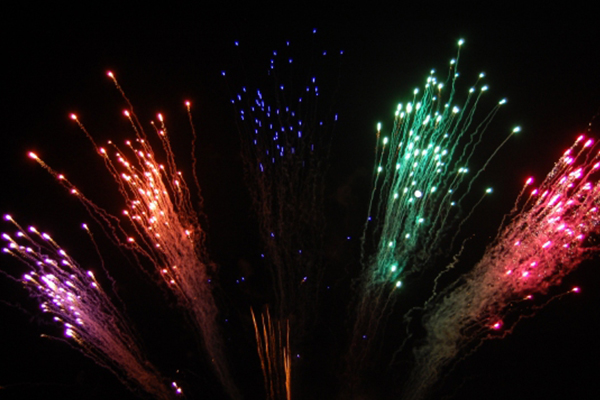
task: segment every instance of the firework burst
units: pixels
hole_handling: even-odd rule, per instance
[[[77,348],[100,365],[110,370],[129,388],[133,391],[140,389],[158,399],[170,399],[181,393],[181,389],[175,391],[171,390],[157,370],[145,357],[138,344],[139,340],[131,329],[129,321],[113,303],[96,279],[92,270],[85,270],[46,233],[38,231],[33,225],[25,230],[10,216],[6,214],[5,219],[18,229],[13,236],[3,232],[2,237],[7,243],[4,252],[15,257],[31,269],[21,277],[21,281],[31,295],[39,301],[42,312],[53,315],[54,322],[62,325],[64,329],[64,340],[70,343],[75,343]]]
[[[205,234],[199,221],[199,214],[192,205],[190,190],[177,166],[162,115],[158,113],[156,122],[151,124],[160,142],[165,162],[161,163],[143,127],[113,73],[108,73],[129,107],[123,113],[129,121],[135,135],[135,139],[124,141],[124,149],[111,140],[104,146],[99,146],[75,114],[71,116],[95,147],[118,186],[126,206],[122,211],[123,218],[119,218],[97,205],[63,175],[56,172],[34,153],[29,153],[30,158],[35,160],[48,171],[73,195],[77,197],[117,245],[125,247],[152,263],[156,272],[176,298],[180,306],[188,313],[201,340],[214,369],[230,396],[237,399],[238,395],[227,365],[217,322],[218,311],[212,294],[214,284],[210,283],[216,267],[209,257],[205,244]],[[186,102],[187,111],[191,123],[190,103]],[[192,124],[194,142],[196,136]],[[194,172],[194,181],[198,182]]]
[[[473,270],[440,295],[438,301],[428,306],[424,318],[424,324],[427,331],[426,343],[415,351],[417,364],[406,393],[406,398],[415,399],[422,398],[445,366],[453,360],[465,346],[477,346],[485,339],[503,337],[512,331],[512,327],[524,314],[514,315],[519,304],[526,305],[539,295],[545,295],[581,262],[599,250],[596,236],[599,231],[600,182],[599,177],[600,159],[598,149],[593,140],[582,136],[563,155],[539,187],[532,189],[533,178],[528,178],[508,223],[501,230],[480,261]],[[578,293],[580,288],[574,286],[566,293]],[[522,196],[529,196],[523,205],[519,204]]]
[[[488,87],[482,81],[486,74],[481,73],[460,106],[456,89],[461,40],[457,57],[451,60],[448,77],[440,82],[432,69],[423,88],[414,90],[412,101],[398,106],[390,135],[382,135],[381,123],[377,128],[376,165],[374,173],[374,187],[370,199],[369,212],[362,240],[362,262],[364,267],[349,358],[349,366],[360,370],[376,337],[379,326],[401,290],[406,278],[434,265],[435,257],[444,253],[445,240],[452,228],[458,234],[456,227],[460,217],[461,204],[471,191],[473,183],[494,155],[519,128],[512,130],[488,158],[484,165],[474,172],[470,171],[469,166],[488,126],[506,99],[500,100],[494,108],[475,125],[478,119],[477,108]],[[471,211],[477,206],[492,189],[487,188]],[[357,372],[349,372],[350,377]]]

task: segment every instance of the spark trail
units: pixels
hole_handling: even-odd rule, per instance
[[[581,135],[563,155],[538,188],[532,190],[523,205],[518,205],[534,178],[529,178],[517,201],[510,222],[500,229],[497,236],[473,270],[438,297],[438,301],[427,307],[423,320],[427,333],[425,345],[415,350],[417,364],[410,380],[406,394],[407,399],[423,399],[443,370],[466,346],[475,348],[485,339],[503,337],[510,333],[514,325],[523,315],[514,315],[518,304],[532,302],[533,296],[547,294],[550,288],[561,283],[563,277],[575,269],[580,262],[596,253],[599,249],[596,236],[600,230],[598,208],[600,204],[600,159],[597,144]],[[578,292],[579,288],[574,287],[568,292]]]
[[[4,252],[15,257],[32,269],[23,276],[21,281],[29,291],[30,295],[38,300],[42,311],[54,315],[53,319],[64,327],[64,341],[75,344],[82,353],[109,370],[132,391],[141,389],[156,399],[174,399],[182,390],[175,391],[170,389],[165,380],[145,357],[138,344],[139,340],[130,328],[130,323],[100,286],[92,271],[85,270],[48,235],[30,226],[26,231],[10,216],[6,214],[5,219],[13,224],[17,229],[15,236],[3,232],[2,237],[7,243]]]
[[[289,321],[286,321],[285,325],[278,321],[273,321],[268,308],[261,316],[259,325],[253,310],[251,311],[257,343],[257,347],[263,373],[266,394],[268,400],[291,400],[291,371],[290,336]]]
[[[283,51],[273,51],[267,71],[268,75],[265,89],[252,89],[245,87],[232,99],[238,113],[246,180],[253,202],[253,207],[258,218],[260,237],[265,250],[263,256],[271,275],[275,300],[271,312],[274,318],[280,321],[288,320],[291,327],[291,344],[295,352],[300,351],[297,346],[305,339],[311,329],[317,314],[317,298],[324,270],[323,260],[325,171],[333,128],[338,116],[331,112],[331,92],[322,93],[318,84],[322,72],[327,72],[327,62],[337,64],[342,51],[336,54],[323,51],[314,56],[315,48],[311,49],[310,57],[293,57],[289,41]]]
[[[362,263],[364,267],[350,352],[350,368],[363,368],[362,364],[376,335],[380,323],[384,318],[406,278],[432,265],[433,260],[442,253],[450,229],[456,229],[462,203],[469,194],[475,180],[494,155],[519,128],[511,132],[474,174],[470,172],[469,166],[488,126],[506,99],[501,100],[487,115],[480,117],[476,110],[488,86],[480,82],[486,74],[481,73],[473,86],[469,88],[465,101],[460,105],[456,89],[461,42],[456,59],[451,59],[448,77],[440,82],[432,69],[422,89],[415,89],[412,101],[398,105],[392,129],[388,135],[382,135],[381,124],[377,127],[376,165],[368,217],[362,239]],[[475,208],[486,194],[492,192],[487,188]]]
[[[205,234],[199,221],[198,213],[193,207],[189,188],[177,167],[162,115],[158,114],[158,121],[152,125],[162,145],[164,164],[160,163],[144,129],[133,110],[132,106],[113,74],[108,74],[127,103],[128,107],[124,114],[128,119],[135,134],[135,140],[126,140],[124,150],[110,140],[107,147],[98,146],[74,113],[71,117],[91,141],[117,184],[126,206],[122,213],[126,223],[95,204],[61,174],[57,173],[34,154],[29,155],[46,169],[65,187],[80,200],[117,244],[128,248],[150,261],[168,288],[175,296],[180,306],[188,313],[198,334],[201,338],[211,364],[219,379],[232,399],[239,396],[228,368],[217,322],[218,310],[212,293],[211,278],[216,268],[210,259],[205,244]],[[189,117],[191,122],[190,103],[186,102]]]

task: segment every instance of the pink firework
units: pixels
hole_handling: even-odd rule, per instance
[[[598,251],[595,236],[600,230],[598,209],[600,205],[600,153],[594,141],[581,135],[558,161],[542,183],[536,188],[527,193],[533,182],[533,177],[527,180],[508,223],[501,228],[497,236],[473,270],[462,279],[460,284],[447,291],[437,304],[429,306],[424,318],[424,324],[427,330],[427,339],[425,345],[416,351],[417,365],[409,384],[407,398],[415,399],[422,398],[445,366],[467,345],[475,346],[486,338],[502,337],[510,332],[519,316],[508,318],[516,303],[531,301],[536,294],[546,294],[551,287],[558,285],[567,274],[574,270],[581,261]],[[569,292],[577,293],[581,289],[574,287]],[[529,197],[519,206],[525,194]]]

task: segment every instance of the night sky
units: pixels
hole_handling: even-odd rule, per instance
[[[239,83],[256,84],[267,69],[270,52],[288,41],[303,44],[314,41],[314,47],[346,52],[329,82],[320,82],[324,91],[336,91],[334,108],[338,115],[326,179],[326,282],[318,330],[304,346],[308,353],[296,362],[307,378],[297,398],[335,399],[344,383],[341,375],[351,283],[358,271],[358,239],[366,213],[377,121],[389,128],[397,102],[408,101],[414,88],[422,85],[431,67],[444,72],[460,37],[466,40],[461,55],[461,75],[470,83],[483,70],[490,88],[484,108],[507,96],[508,102],[488,131],[491,149],[517,124],[523,128],[496,156],[477,183],[482,187],[493,186],[495,191],[463,229],[474,236],[464,258],[464,269],[476,261],[529,175],[542,178],[600,110],[600,28],[588,21],[490,20],[402,8],[371,10],[362,7],[308,10],[298,6],[243,10],[226,1],[218,7],[147,7],[127,10],[82,7],[70,9],[25,9],[3,17],[2,50],[5,69],[3,80],[0,212],[11,214],[24,225],[33,224],[48,232],[82,264],[94,268],[99,258],[78,224],[91,221],[86,211],[25,154],[33,150],[52,167],[66,175],[101,206],[119,213],[122,201],[89,142],[67,116],[74,111],[98,141],[131,137],[131,132],[121,116],[124,102],[105,73],[114,71],[143,122],[164,112],[180,167],[188,175],[190,134],[182,101],[191,99],[198,141],[198,174],[204,197],[209,251],[220,268],[216,293],[224,335],[236,379],[246,399],[265,398],[249,314],[250,307],[260,307],[270,301],[268,278],[261,261],[256,221],[250,212],[250,196],[245,188],[236,115],[228,100]],[[600,397],[600,346],[597,340],[600,317],[600,276],[597,259],[584,262],[556,293],[578,284],[583,293],[558,299],[520,323],[507,339],[487,342],[445,377],[434,398],[477,399],[591,399]],[[110,373],[63,342],[39,337],[43,334],[63,335],[18,283],[0,277],[0,398],[14,399],[138,399]],[[100,247],[117,290],[152,362],[169,378],[182,383],[190,399],[220,399],[224,397],[179,309],[159,287],[99,234]],[[393,367],[381,377],[372,377],[366,399],[398,398],[408,359]],[[387,351],[401,342],[404,327],[391,322],[385,334]],[[0,268],[13,276],[20,276],[26,268],[8,256],[2,256]],[[424,296],[408,289],[406,303],[416,302]],[[600,138],[600,115],[591,130]],[[225,81],[219,71],[232,71]],[[428,289],[429,285],[416,283],[415,288]],[[249,277],[245,283],[235,283],[242,276]]]

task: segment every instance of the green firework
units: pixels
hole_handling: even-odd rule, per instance
[[[458,56],[450,62],[449,74],[444,82],[438,80],[432,69],[422,89],[415,89],[412,101],[398,105],[392,130],[386,137],[381,134],[381,124],[378,124],[377,135],[375,181],[369,208],[369,216],[364,238],[373,237],[375,249],[367,264],[369,286],[390,282],[399,288],[402,284],[402,278],[427,266],[432,256],[437,250],[449,228],[455,224],[461,202],[471,188],[473,182],[481,170],[473,175],[469,173],[469,163],[488,125],[506,100],[502,100],[479,122],[475,125],[477,106],[489,86],[482,83],[485,74],[481,73],[473,86],[469,88],[466,98],[461,106],[457,105],[455,85],[459,75],[457,71]],[[492,192],[489,187],[484,194]]]

